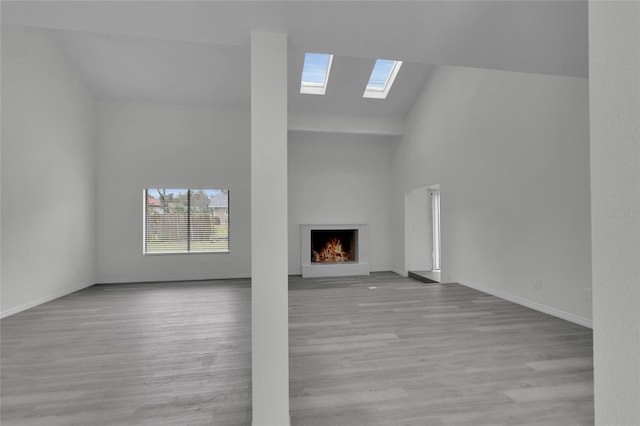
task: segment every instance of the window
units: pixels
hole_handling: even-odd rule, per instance
[[[382,99],[386,99],[389,91],[392,86],[402,64],[402,61],[389,60],[381,59],[377,59],[372,71],[364,93],[363,97],[367,98]]]
[[[333,57],[333,55],[329,54],[306,53],[304,63],[301,80],[301,84],[300,93],[305,94],[325,95],[325,94]]]
[[[180,189],[150,188],[144,190],[144,254],[163,253],[186,253],[229,252],[229,191],[218,189]]]

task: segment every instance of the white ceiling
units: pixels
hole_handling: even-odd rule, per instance
[[[2,2],[2,23],[49,28],[88,86],[98,97],[157,102],[174,102],[244,108],[249,105],[250,60],[249,35],[252,30],[288,33],[289,44],[289,110],[306,123],[310,117],[349,117],[363,121],[396,123],[403,120],[434,65],[452,65],[579,77],[587,77],[587,1],[565,1],[212,1],[198,2],[186,1]],[[336,54],[326,96],[299,95],[299,84],[304,52],[325,52]],[[405,61],[387,100],[363,99],[361,95],[376,57]]]
[[[53,36],[62,46],[69,59],[95,94],[100,98],[136,100],[141,101],[189,103],[238,107],[248,106],[250,94],[250,60],[248,47],[178,41],[150,39],[136,37],[107,35],[87,32],[52,30]]]

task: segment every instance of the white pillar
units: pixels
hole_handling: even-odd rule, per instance
[[[290,424],[289,415],[288,315],[287,159],[287,39],[285,34],[251,32],[251,231],[252,282],[251,289],[252,311],[252,392],[253,426],[285,426]]]
[[[591,152],[592,239],[595,399],[595,425],[640,425],[640,2],[589,1],[590,148]]]

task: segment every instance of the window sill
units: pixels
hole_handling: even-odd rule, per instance
[[[143,256],[152,256],[175,255],[192,255],[215,254],[228,254],[231,252],[228,250],[226,251],[202,251],[180,252],[173,252],[169,251],[165,252],[151,252],[143,253]]]

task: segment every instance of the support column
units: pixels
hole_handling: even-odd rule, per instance
[[[251,289],[252,311],[252,392],[253,426],[289,426],[288,305],[287,174],[287,39],[285,34],[251,32],[251,252],[252,282]]]
[[[595,412],[595,425],[640,425],[640,122],[640,3],[623,1],[589,1],[589,49],[591,200],[593,295]]]

